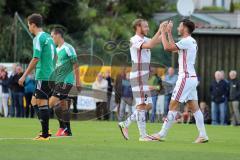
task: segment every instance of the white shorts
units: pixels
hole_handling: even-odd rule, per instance
[[[148,81],[149,74],[147,72],[147,74],[145,73],[144,75],[138,74],[135,72],[130,72],[130,81],[132,89],[133,95],[133,105],[136,106],[143,104],[152,104],[152,100],[151,93],[149,88]]]
[[[176,83],[176,85],[173,91],[172,97],[171,99],[182,103],[191,100],[198,100],[197,89],[198,81],[197,77],[189,77],[187,78],[183,77],[179,77]]]

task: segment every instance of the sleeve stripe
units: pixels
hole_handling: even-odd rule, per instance
[[[179,51],[180,49],[176,43],[175,44],[175,45],[178,49]]]
[[[71,52],[69,48],[67,47],[65,47],[66,52],[68,56],[71,56]]]
[[[41,49],[39,37],[37,37],[36,42],[35,46],[36,44],[36,49],[40,51],[41,51]]]
[[[75,50],[72,46],[71,49],[74,57],[76,55],[76,51]]]

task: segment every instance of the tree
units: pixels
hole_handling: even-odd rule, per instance
[[[112,58],[113,54],[118,54],[120,53],[124,55],[129,55],[129,49],[122,50],[117,47],[110,51],[110,50],[106,51],[103,46],[105,46],[108,42],[112,43],[114,41],[116,46],[123,41],[128,41],[130,37],[134,34],[131,26],[133,20],[140,17],[142,18],[149,19],[150,25],[152,27],[149,35],[152,36],[155,31],[157,26],[155,22],[151,18],[154,12],[158,10],[163,2],[164,1],[147,0],[149,1],[139,0],[135,1],[131,0],[99,1],[101,0],[86,0],[79,3],[80,11],[80,17],[86,19],[90,25],[87,30],[84,34],[84,43],[90,43],[93,36],[94,38],[94,54],[106,60],[105,62],[111,63],[111,59],[108,58],[110,53],[110,58]]]
[[[95,55],[104,59],[105,63],[110,64],[114,54],[124,54],[129,56],[128,41],[130,37],[134,34],[131,25],[133,20],[140,17],[149,20],[151,31],[149,35],[151,37],[157,28],[157,24],[152,19],[152,15],[157,11],[159,11],[164,4],[165,0],[89,0],[73,0],[69,1],[65,0],[44,0],[46,1],[38,0],[21,0],[17,1],[13,0],[0,0],[0,16],[1,20],[0,25],[0,43],[0,55],[4,54],[2,61],[12,61],[12,56],[7,56],[12,54],[12,47],[10,47],[13,41],[13,34],[8,33],[12,33],[13,19],[14,13],[17,11],[26,24],[26,17],[34,12],[42,14],[45,22],[44,30],[48,31],[55,26],[61,26],[67,33],[66,37],[68,41],[71,41],[77,49],[78,53],[89,53],[91,50],[91,41],[94,44],[92,48]],[[18,30],[19,34],[18,39],[19,42],[18,47],[19,54],[21,55],[19,59],[22,62],[27,62],[31,57],[32,52],[31,47],[32,43],[30,38],[25,35],[24,30],[20,27]],[[115,46],[110,50],[105,47],[108,43],[112,44],[113,41]]]

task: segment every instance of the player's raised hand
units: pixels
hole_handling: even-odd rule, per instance
[[[172,32],[173,24],[172,20],[171,22],[170,20],[167,25],[167,28],[166,29],[168,33],[171,32]]]
[[[161,23],[160,26],[160,30],[162,33],[166,32],[166,28],[168,24],[168,21],[165,21]]]

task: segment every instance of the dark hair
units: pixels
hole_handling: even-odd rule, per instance
[[[147,20],[143,19],[135,19],[132,24],[132,26],[135,32],[138,25],[139,27],[143,21],[144,22]]]
[[[2,71],[6,73],[6,74],[4,78],[2,76],[1,79],[4,80],[8,79],[8,72],[6,70]]]
[[[51,31],[55,34],[60,34],[62,38],[64,36],[64,32],[62,28],[57,27],[55,28]]]
[[[194,22],[190,21],[192,20],[186,19],[184,19],[180,22],[182,22],[184,26],[188,28],[189,33],[192,34],[192,33],[195,29],[195,25]]]
[[[30,17],[29,15],[27,19],[30,24],[32,24],[32,23],[36,25],[36,26],[40,28],[41,26],[42,28],[43,19],[41,15],[36,13],[31,14]]]
[[[8,77],[8,73],[5,69],[6,76],[5,74],[5,79],[9,78]]]

